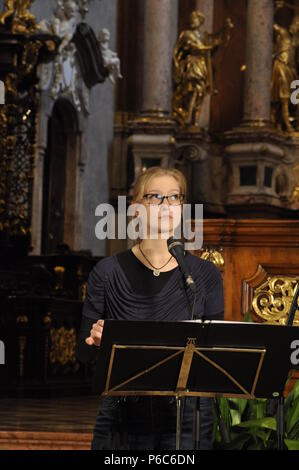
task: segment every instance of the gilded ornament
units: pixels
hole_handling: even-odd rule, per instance
[[[30,13],[29,10],[34,0],[5,0],[5,5],[6,11],[0,14],[0,24],[7,25],[11,19],[11,26],[10,26],[12,34],[34,34],[39,28],[36,22],[35,16]]]
[[[297,57],[299,42],[299,17],[297,16],[299,12],[299,8],[284,1],[279,1],[275,3],[276,11],[284,7],[295,11],[296,13],[292,22],[289,28],[283,27],[276,23],[273,25],[275,40],[273,55],[273,64],[271,86],[271,120],[279,130],[293,133],[299,129],[299,123],[296,124],[297,116],[297,111],[291,103],[291,96],[292,90],[291,85],[293,81],[297,79]]]
[[[225,263],[224,264],[224,259],[222,254],[223,250],[222,248],[214,249],[216,248],[204,248],[200,251],[199,255],[201,259],[207,260],[213,263],[219,268],[223,267]]]
[[[199,119],[204,97],[214,93],[214,83],[212,67],[212,53],[215,48],[221,45],[227,45],[230,39],[233,26],[231,20],[227,18],[225,27],[218,33],[214,34],[210,34],[206,32],[202,33],[201,28],[205,20],[205,16],[199,11],[193,11],[190,17],[190,29],[183,31],[180,35],[176,44],[173,56],[173,81],[174,85],[173,104],[173,115],[181,127],[199,127]]]
[[[274,324],[285,325],[294,295],[296,286],[299,281],[299,277],[289,277],[282,276],[278,277],[268,277],[264,283],[254,291],[254,297],[252,303],[252,307],[255,313],[267,323]],[[299,326],[299,308],[298,308],[295,315],[294,325]]]
[[[64,327],[58,328],[51,328],[50,333],[51,347],[49,357],[51,364],[59,364],[64,366],[68,363],[76,363],[75,347],[76,343],[76,334],[74,328],[68,329]]]

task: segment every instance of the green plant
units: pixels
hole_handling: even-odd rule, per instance
[[[276,449],[276,418],[270,414],[267,400],[259,399],[252,400],[238,399],[230,399],[220,398],[219,403],[222,417],[227,427],[230,437],[230,444],[223,444],[221,438],[216,419],[214,429],[215,449],[257,450]],[[297,381],[293,389],[285,401],[285,444],[287,449],[292,450],[299,450],[299,381]]]

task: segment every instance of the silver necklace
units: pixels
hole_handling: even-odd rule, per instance
[[[169,259],[164,265],[159,268],[155,267],[145,255],[142,250],[140,245],[139,243],[138,247],[140,251],[143,256],[151,266],[153,269],[153,275],[157,277],[158,276],[159,276],[161,271],[160,270],[162,269],[169,263],[172,258],[172,255]]]

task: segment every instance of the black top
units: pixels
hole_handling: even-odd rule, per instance
[[[153,276],[152,270],[148,268],[139,261],[130,249],[123,253],[105,258],[98,262],[89,275],[85,302],[83,308],[82,322],[77,344],[77,356],[83,362],[89,362],[96,358],[97,347],[86,345],[85,340],[89,335],[93,323],[100,319],[168,321],[182,321],[190,319],[190,312],[184,292],[180,286],[182,276],[178,267],[168,272],[162,273],[157,277]],[[223,303],[223,293],[221,273],[213,263],[199,258],[186,252],[186,260],[197,288],[197,297],[195,307],[195,316],[200,316],[206,320],[222,320],[224,308]],[[193,294],[188,287],[187,292],[190,304],[193,302]]]
[[[158,294],[170,278],[176,268],[167,272],[161,272],[159,276],[154,276],[152,270],[144,265],[134,254],[131,250],[127,250],[117,255],[118,261],[126,276],[134,291],[139,294],[147,296]]]

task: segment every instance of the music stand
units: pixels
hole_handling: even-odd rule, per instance
[[[297,336],[296,329],[291,327],[250,323],[212,321],[208,322],[189,321],[178,322],[126,321],[105,320],[102,339],[97,362],[94,386],[94,391],[105,396],[171,396],[176,398],[177,411],[176,432],[176,450],[180,449],[181,421],[181,400],[183,396],[204,397],[235,397],[248,399],[281,397],[290,368],[290,345]]]

